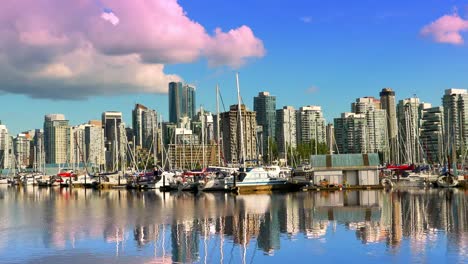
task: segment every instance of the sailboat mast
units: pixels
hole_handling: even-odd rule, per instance
[[[204,169],[206,167],[205,162],[205,118],[203,106],[201,106],[201,123],[202,129],[201,133],[202,139],[202,169]]]
[[[160,134],[159,132],[160,138],[161,154],[161,163],[163,170],[165,169],[165,165],[166,161],[164,158],[164,152],[165,148],[163,142],[163,136],[162,119],[162,115],[160,115]]]
[[[242,167],[246,168],[245,167],[245,155],[244,136],[243,127],[241,105],[241,98],[240,93],[239,78],[238,73],[236,73],[236,83],[237,87],[238,103],[238,114],[239,118],[240,134],[240,143],[241,153]]]
[[[154,116],[154,119],[152,123],[152,128],[153,134],[152,132],[153,139],[152,137],[153,143],[153,159],[154,163],[153,170],[156,166],[157,168],[157,143],[156,128],[156,113]]]
[[[217,128],[216,130],[217,134],[216,138],[217,142],[217,151],[218,161],[218,165],[219,167],[221,163],[220,158],[221,149],[220,148],[220,121],[219,102],[219,85],[217,85],[216,88],[216,102],[217,116],[216,120],[217,124]]]

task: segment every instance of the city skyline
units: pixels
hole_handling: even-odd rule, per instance
[[[71,126],[76,126],[87,123],[92,120],[100,119],[103,112],[118,112],[122,113],[122,121],[126,127],[133,128],[133,113],[135,105],[143,105],[153,109],[158,113],[158,115],[162,113],[162,122],[169,122],[169,95],[157,95],[160,96],[165,96],[165,108],[156,108],[152,107],[151,101],[144,98],[141,100],[151,103],[144,104],[139,101],[132,104],[111,108],[98,113],[92,113],[91,116],[84,116],[78,119],[69,118],[69,116],[76,116],[76,113],[71,111],[69,112],[66,111],[62,112],[56,111],[40,113],[40,120],[31,122],[38,123],[37,128],[25,123],[7,123],[7,120],[12,120],[6,115],[2,115],[0,119],[1,124],[6,126],[10,135],[16,135],[28,131],[36,129],[43,129],[44,116],[51,114],[62,114],[66,116]],[[370,95],[356,96],[351,100],[337,107],[332,111],[330,107],[319,103],[317,104],[322,110],[323,115],[327,124],[333,124],[335,118],[341,117],[343,113],[349,113],[353,112],[353,102],[361,98],[370,98],[380,101],[379,95],[381,88]],[[439,101],[434,103],[425,101],[421,97],[416,94],[406,97],[402,97],[398,96],[398,92],[394,90],[396,95],[396,103],[410,99],[416,98],[422,102],[432,105],[434,107],[442,107],[444,94],[448,89],[464,90],[467,88],[449,88],[440,91]],[[254,97],[265,90],[257,93],[251,98],[242,97],[242,102],[250,102],[250,104],[244,103],[249,111],[254,111]],[[303,105],[291,103],[282,105],[277,104],[276,111],[288,106],[292,106],[297,110],[302,107],[315,106],[311,104],[307,105]],[[236,102],[226,103],[227,100],[224,99],[224,109],[222,103],[220,107],[220,113],[229,112],[229,106],[237,104]],[[207,109],[204,105],[200,105],[196,107],[196,113],[200,113],[200,107],[203,107],[205,112],[210,112],[216,115],[216,107]],[[332,116],[331,113],[337,111],[335,116]],[[123,110],[108,110],[117,108]]]
[[[7,39],[0,46],[1,63],[0,90],[3,111],[0,118],[13,134],[42,126],[43,115],[50,113],[64,113],[72,124],[84,123],[90,119],[99,119],[100,113],[113,110],[122,112],[125,123],[130,125],[132,105],[139,103],[154,109],[163,115],[164,120],[168,120],[167,83],[172,80],[196,85],[198,99],[196,108],[215,109],[215,85],[219,83],[227,111],[234,102],[235,88],[234,72],[239,71],[241,91],[246,105],[253,110],[253,98],[259,91],[268,91],[277,98],[277,109],[288,104],[297,108],[307,105],[321,105],[327,122],[349,110],[348,104],[356,98],[367,96],[377,97],[381,88],[390,87],[396,92],[398,101],[416,95],[423,101],[438,107],[444,89],[467,87],[465,73],[468,67],[463,59],[468,53],[463,41],[466,29],[465,8],[468,3],[461,1],[447,3],[428,1],[423,4],[394,1],[390,3],[349,3],[345,1],[318,2],[300,1],[286,4],[272,0],[267,4],[238,1],[231,3],[221,3],[211,0],[199,2],[166,0],[167,7],[161,7],[162,1],[156,0],[147,5],[125,1],[102,1],[105,6],[115,12],[117,20],[100,19],[100,11],[91,0],[86,0],[82,9],[73,10],[72,2],[68,8],[59,1],[50,1],[61,8],[36,7],[27,1],[12,1],[0,14],[0,28],[13,35],[1,33],[0,37]],[[72,40],[73,33],[91,36],[85,42],[93,47],[89,60],[100,59],[113,66],[117,56],[129,53],[115,42],[126,33],[149,45],[151,41],[129,30],[135,26],[137,15],[145,25],[156,29],[173,25],[184,28],[194,41],[188,41],[179,49],[169,49],[169,45],[161,47],[166,57],[152,49],[148,54],[141,52],[145,47],[136,45],[128,38],[128,48],[144,60],[135,63],[133,57],[124,57],[134,67],[123,72],[112,71],[112,67],[97,65],[91,69],[111,79],[110,83],[105,83],[94,75],[86,75],[91,81],[81,86],[70,86],[71,81],[79,82],[82,78],[74,79],[70,60],[75,58],[63,53],[62,42]],[[137,73],[148,74],[153,76],[149,85],[115,85],[120,81],[131,82]],[[32,68],[43,60],[52,62],[41,74],[55,73],[59,80],[39,78]],[[55,35],[34,25],[34,19],[25,19],[32,14],[44,19],[43,24],[57,24]],[[66,27],[62,16],[56,16],[55,9],[70,15],[73,28]],[[164,15],[167,21],[161,22],[150,20],[153,13]],[[10,28],[8,21],[24,22],[21,27]],[[110,39],[98,38],[97,33],[107,32]],[[233,36],[237,36],[244,45],[239,49]],[[5,52],[17,46],[19,52],[12,52],[6,56]],[[176,41],[182,36],[174,36]],[[76,52],[76,47],[68,47]]]

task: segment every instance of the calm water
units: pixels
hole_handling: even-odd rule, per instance
[[[41,189],[34,188],[18,189],[0,186],[0,263],[168,263],[175,262],[220,263],[320,263],[341,262],[378,263],[382,262],[423,263],[468,263],[468,192],[463,190],[398,191],[393,192],[377,191],[323,192],[309,192],[285,194],[266,194],[233,196],[229,194],[162,194],[157,191],[133,192],[112,190],[108,191]]]

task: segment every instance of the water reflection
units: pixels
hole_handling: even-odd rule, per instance
[[[197,196],[188,193],[166,194],[155,191],[143,192],[86,190],[82,189],[45,189],[31,188],[19,189],[2,187],[0,191],[0,262],[35,262],[60,263],[66,261],[100,262],[161,263],[179,262],[228,263],[277,262],[294,258],[307,258],[324,259],[335,250],[348,250],[343,258],[356,257],[370,261],[375,257],[382,260],[401,260],[427,262],[431,256],[448,257],[460,263],[468,258],[468,215],[467,210],[468,194],[462,190],[435,190],[386,192],[373,190],[340,192],[311,192],[284,194],[266,194],[233,196],[229,194],[201,194]]]

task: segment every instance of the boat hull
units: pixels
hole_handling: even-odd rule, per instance
[[[273,191],[282,191],[287,192],[292,191],[296,191],[301,189],[302,185],[298,184],[294,184],[286,181],[285,182],[271,183],[267,183],[263,184],[259,183],[255,184],[256,183],[237,183],[235,187],[230,185],[229,189],[240,193],[256,192]]]

